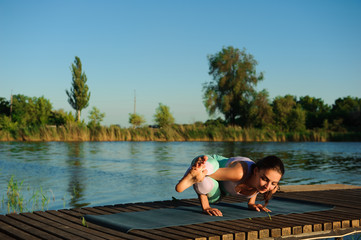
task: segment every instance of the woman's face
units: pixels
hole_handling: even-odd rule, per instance
[[[278,171],[271,169],[262,169],[260,170],[256,167],[254,170],[254,186],[257,190],[258,192],[263,193],[274,190],[278,185],[279,181],[280,181],[282,176]]]

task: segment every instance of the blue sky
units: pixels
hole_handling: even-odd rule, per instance
[[[75,56],[79,56],[88,79],[91,96],[89,107],[82,111],[82,119],[88,122],[88,113],[94,105],[106,114],[103,125],[117,124],[128,126],[129,113],[134,110],[134,93],[136,89],[136,112],[144,116],[148,124],[152,124],[155,110],[160,102],[167,105],[178,123],[192,123],[196,121],[204,121],[209,118],[202,102],[202,84],[211,80],[208,70],[208,55],[217,53],[224,47],[231,46],[241,49],[245,48],[258,61],[257,72],[264,72],[264,81],[257,86],[258,90],[267,89],[271,98],[291,94],[298,97],[307,95],[323,99],[328,104],[332,104],[337,98],[349,96],[361,97],[361,0],[332,0],[238,1],[186,0],[182,1],[142,0],[104,0],[50,1],[0,0],[0,97],[10,98],[11,93],[35,97],[43,96],[51,101],[53,108],[73,111],[67,101],[65,90],[71,88],[71,75],[70,68]]]

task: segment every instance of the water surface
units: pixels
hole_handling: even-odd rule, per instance
[[[14,142],[0,142],[0,195],[2,203],[6,202],[7,185],[12,175],[19,183],[23,181],[21,190],[25,200],[30,199],[36,193],[42,192],[51,199],[46,208],[55,209],[85,206],[91,206],[135,202],[141,202],[172,199],[172,196],[179,198],[192,198],[196,196],[191,188],[182,193],[175,193],[174,186],[183,175],[193,157],[202,154],[217,154],[225,156],[246,156],[255,160],[268,155],[277,155],[285,162],[286,172],[281,184],[346,184],[361,185],[361,142],[340,142],[320,143],[316,142],[296,143],[253,143],[231,142],[38,142],[34,143]],[[5,214],[7,210],[3,203],[0,213]],[[30,210],[37,210],[32,206],[26,206]]]

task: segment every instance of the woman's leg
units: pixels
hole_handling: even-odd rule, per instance
[[[202,182],[206,175],[208,175],[212,174],[217,171],[219,167],[219,163],[215,157],[217,155],[208,156],[210,155],[202,155],[193,159],[190,167],[186,172],[183,177],[176,186],[175,188],[177,192],[183,192],[183,191],[191,186],[196,183]]]
[[[193,186],[194,186],[194,189],[198,195],[206,195],[208,199],[209,203],[213,203],[219,200],[221,196],[221,191],[218,182],[210,177],[206,176],[202,182],[195,183]]]
[[[178,192],[182,192],[194,184],[202,181],[208,172],[207,166],[210,164],[206,164],[208,157],[205,155],[201,155],[203,156],[199,156],[194,159],[193,160],[190,167],[186,172],[183,177],[178,183],[174,189]]]

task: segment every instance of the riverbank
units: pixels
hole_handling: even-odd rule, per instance
[[[32,128],[24,128],[4,130],[0,130],[0,141],[226,141],[249,142],[304,142],[309,141],[316,142],[339,141],[361,141],[361,132],[335,132],[324,130],[308,130],[297,132],[282,132],[269,129],[260,129],[250,128],[248,129],[235,126],[216,126],[178,125],[165,128],[153,128],[149,127],[135,128],[121,128],[117,126],[90,128],[85,126],[71,125],[57,127],[55,126],[48,126]]]

